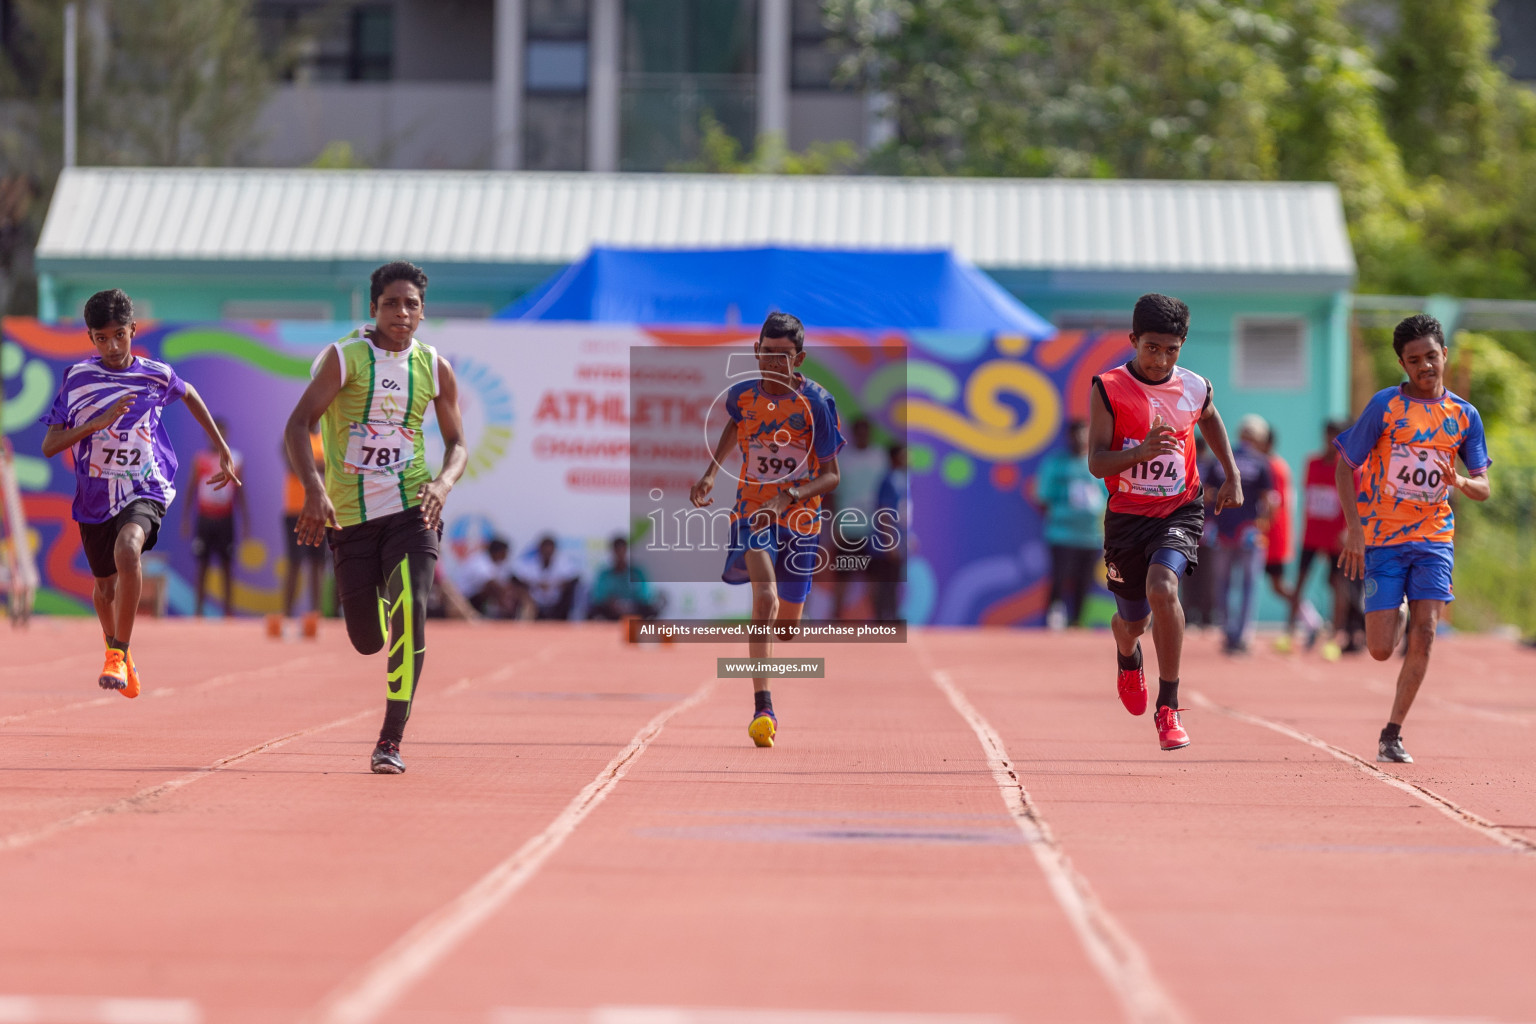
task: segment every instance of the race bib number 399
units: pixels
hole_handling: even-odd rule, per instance
[[[353,473],[397,474],[413,459],[416,432],[400,426],[385,424],[350,424],[346,453],[342,462],[346,470]]]
[[[1161,455],[1151,460],[1134,465],[1120,474],[1120,490],[1134,494],[1156,497],[1166,497],[1182,494],[1186,488],[1184,471],[1185,459],[1182,448],[1174,452]],[[1122,448],[1133,448],[1141,443],[1140,439],[1126,439]]]
[[[142,478],[152,474],[154,466],[151,442],[134,431],[104,430],[93,436],[90,449],[89,476],[96,478],[117,478],[121,479]]]
[[[754,482],[761,483],[789,482],[805,477],[809,470],[807,448],[791,444],[777,444],[768,439],[753,438],[749,443],[745,477]]]
[[[1439,465],[1439,453],[1434,449],[1410,445],[1392,444],[1388,467],[1388,482],[1391,487],[1391,493],[1396,499],[1423,504],[1436,504],[1446,499],[1447,485]]]

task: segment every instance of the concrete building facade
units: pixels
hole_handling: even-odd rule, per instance
[[[763,136],[776,136],[798,151],[815,142],[847,141],[862,149],[872,130],[867,97],[836,82],[836,58],[818,0],[378,0],[339,4],[325,0],[260,0],[255,8],[266,46],[282,67],[282,79],[261,117],[250,157],[259,166],[297,166],[312,162],[329,144],[346,143],[357,161],[377,168],[632,171],[665,171],[697,158],[703,121],[710,116],[747,147]]]

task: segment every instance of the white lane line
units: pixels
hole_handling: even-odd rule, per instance
[[[587,784],[549,824],[452,901],[418,923],[355,976],[329,996],[310,1019],[326,1024],[362,1024],[376,1019],[409,988],[428,973],[467,936],[502,907],[521,888],[526,885],[572,833],[604,801],[672,718],[698,705],[711,693],[717,681],[712,678],[687,698],[667,708],[647,722],[591,782]]]
[[[1505,847],[1527,854],[1536,854],[1536,841],[1517,835],[1423,786],[1409,782],[1382,769],[1349,751],[1286,724],[1216,703],[1198,692],[1186,691],[1191,702],[1202,708],[1215,711],[1239,721],[1265,728],[1323,751],[1369,776],[1419,800],[1456,822]]]
[[[377,714],[377,708],[370,708],[321,725],[293,732],[256,745],[231,756],[220,759],[207,766],[147,788],[105,805],[91,808],[31,830],[17,832],[0,837],[0,853],[33,844],[70,829],[85,825],[112,814],[135,810],[164,795],[192,784],[219,771],[228,769],[259,754],[277,749],[295,740],[348,724],[368,715]]]
[[[946,671],[929,667],[930,675],[960,716],[969,724],[980,742],[1008,812],[1025,837],[1048,884],[1092,962],[1120,1002],[1127,1020],[1139,1024],[1171,1024],[1184,1020],[1184,1015],[1157,979],[1144,952],[1100,902],[1085,877],[1077,871],[1033,803],[997,732],[956,686]]]
[[[201,1024],[202,1014],[197,1003],[184,999],[104,998],[0,995],[0,1024]]]
[[[314,660],[313,656],[305,656],[293,660],[259,668],[226,673],[211,678],[190,688],[189,692],[202,692],[220,687],[245,677],[258,678],[273,674],[284,674],[307,662]],[[29,719],[54,715],[71,711],[123,702],[125,698],[116,693],[67,704],[44,707],[0,718],[0,726]],[[156,688],[150,683],[146,683],[145,697],[165,697],[177,692],[175,687]]]
[[[1008,1024],[1010,1018],[1004,1014],[964,1014],[858,1011],[842,1011],[679,1007],[671,1006],[601,1006],[590,1009],[558,1009],[496,1008],[490,1015],[490,1024]]]

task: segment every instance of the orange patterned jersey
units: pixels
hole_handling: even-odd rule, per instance
[[[1427,400],[1408,397],[1399,386],[1375,393],[1356,423],[1333,442],[1347,463],[1358,470],[1357,509],[1368,546],[1385,546],[1416,542],[1452,542],[1455,521],[1448,498],[1450,482],[1442,478],[1438,463],[1446,452],[1460,456],[1469,473],[1477,476],[1490,466],[1482,421],[1474,405],[1447,390],[1439,399]]]
[[[807,484],[820,473],[824,464],[833,458],[845,443],[833,398],[822,386],[796,373],[794,392],[777,394],[766,391],[762,380],[747,380],[732,386],[726,394],[725,409],[738,426],[738,440],[743,459],[732,519],[744,519],[788,487]],[[820,495],[792,504],[784,519],[787,526],[802,534],[818,534],[821,528]]]

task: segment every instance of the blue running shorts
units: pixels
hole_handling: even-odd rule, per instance
[[[1393,610],[1399,607],[1405,596],[1409,601],[1422,600],[1454,601],[1452,579],[1454,564],[1454,549],[1451,543],[1417,541],[1396,545],[1367,547],[1365,551],[1364,608],[1366,612]]]
[[[768,550],[773,556],[777,595],[781,601],[799,604],[804,603],[810,592],[812,579],[821,562],[819,534],[803,534],[781,525],[754,532],[749,529],[744,519],[738,519],[732,524],[731,545],[721,579],[728,584],[742,584],[750,582],[744,555],[748,548]]]

